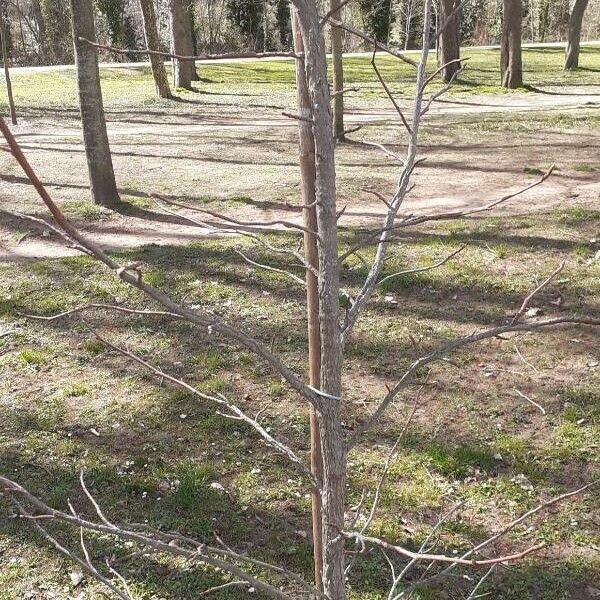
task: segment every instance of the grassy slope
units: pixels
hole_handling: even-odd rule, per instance
[[[148,522],[211,540],[215,531],[236,547],[310,574],[310,550],[306,540],[308,500],[300,480],[242,426],[217,416],[187,395],[157,383],[98,344],[82,324],[63,322],[50,326],[23,320],[19,312],[52,313],[80,303],[121,299],[143,305],[145,300],[107,276],[86,257],[0,266],[0,329],[17,327],[18,332],[0,339],[0,467],[59,508],[70,497],[81,512],[90,512],[77,488],[77,472],[84,467],[89,484],[107,511],[116,519]],[[443,506],[464,499],[467,505],[442,532],[440,543],[444,552],[460,551],[538,500],[598,476],[600,378],[596,337],[583,329],[486,343],[456,357],[462,368],[437,367],[431,376],[435,387],[406,439],[392,470],[375,531],[413,546],[427,533]],[[434,273],[394,280],[379,295],[360,323],[348,356],[348,423],[364,416],[364,402],[375,401],[401,367],[416,355],[407,335],[410,331],[425,349],[455,333],[467,333],[477,326],[499,322],[518,307],[519,300],[551,266],[566,257],[567,269],[538,302],[550,314],[559,295],[570,310],[599,315],[600,264],[591,260],[597,248],[600,213],[576,208],[534,217],[476,219],[419,230],[407,238],[402,251],[387,267],[391,273],[408,264],[431,264],[466,240],[472,243],[460,262],[450,263]],[[275,274],[251,273],[232,250],[240,241],[178,247],[148,247],[121,254],[123,260],[142,260],[147,279],[192,303],[203,303],[245,326],[302,371],[305,342],[301,293]],[[256,411],[268,405],[264,420],[295,447],[305,451],[308,425],[305,410],[280,382],[247,354],[227,348],[221,340],[173,323],[121,320],[100,313],[90,320],[100,331],[209,391],[228,393]],[[500,551],[544,540],[554,548],[515,567],[499,569],[489,597],[505,600],[588,598],[588,586],[598,587],[597,491],[583,502],[567,504],[536,521],[537,530],[520,529]],[[0,600],[12,600],[43,585],[65,599],[84,590],[89,598],[101,597],[91,581],[73,589],[67,575],[72,568],[18,522],[9,518],[10,508],[0,504]],[[132,548],[119,547],[120,567],[141,599],[186,599],[221,580],[220,574],[186,564],[130,555]],[[409,409],[404,404],[351,458],[350,497],[358,499],[364,486],[371,489],[380,465]],[[253,73],[257,81],[251,92],[263,95],[288,93],[290,66],[280,62],[256,67],[232,66],[226,78],[218,67],[203,68],[203,76],[241,85]],[[71,74],[43,74],[30,78],[30,86],[18,86],[21,103],[38,104],[42,87],[54,103],[75,104]],[[375,554],[358,562],[352,581],[354,600],[379,600],[387,578],[387,565]],[[105,73],[104,90],[109,103],[119,103],[126,89],[129,99],[152,101],[149,75],[126,77],[116,71]],[[549,58],[528,52],[525,60],[537,58],[535,83],[592,81],[596,73],[563,74],[542,64],[560,65],[560,51],[550,51]],[[465,597],[458,583],[443,590],[421,590],[420,599]],[[350,62],[350,75],[370,89],[365,62]],[[344,284],[352,288],[363,274],[360,263],[348,262]],[[545,419],[514,394],[516,387],[547,408]],[[495,52],[477,52],[479,73],[495,67]],[[383,294],[395,293],[402,309],[389,309]],[[490,116],[480,134],[505,126]],[[98,558],[106,554],[107,539],[93,544]],[[212,597],[233,599],[247,596],[230,590]],[[518,483],[523,474],[535,487],[530,493]],[[217,481],[231,493],[224,494],[210,485]],[[273,262],[273,258],[256,253],[257,260]],[[400,515],[415,532],[406,533]],[[517,357],[515,345],[532,366]]]

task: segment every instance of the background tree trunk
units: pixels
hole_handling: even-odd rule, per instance
[[[171,52],[178,55],[189,56],[193,54],[191,34],[191,25],[189,15],[184,4],[184,0],[169,0],[169,10],[171,30]],[[193,64],[192,61],[188,61],[173,59],[173,79],[175,88],[191,89],[192,73]]]
[[[46,28],[39,0],[32,0],[31,5],[31,13],[37,29],[37,40],[39,48],[39,53],[40,61],[43,65],[47,59],[47,43]]]
[[[72,25],[77,72],[77,77],[84,142],[87,159],[92,197],[96,204],[107,206],[119,201],[108,140],[100,83],[97,54],[96,50],[89,45],[80,41],[79,36],[95,42],[94,12],[91,0],[70,0],[72,13]]]
[[[316,174],[314,141],[311,124],[303,120],[298,120],[300,163],[304,226],[310,231],[317,231],[317,225],[315,182]],[[306,269],[309,371],[309,384],[315,388],[320,387],[321,359],[319,316],[318,280],[314,273]],[[323,592],[323,536],[321,519],[322,511],[321,497],[317,491],[312,491],[312,514],[313,554],[315,578],[315,586],[319,591]],[[322,481],[323,473],[320,433],[317,416],[311,404],[310,411],[311,459],[311,470],[317,481]],[[303,60],[296,60],[296,78],[298,114],[305,117],[312,117],[311,104]],[[304,254],[307,263],[318,269],[318,248],[315,236],[305,231],[304,238]],[[304,54],[304,47],[295,7],[292,10],[292,28],[295,53]]]
[[[583,17],[588,4],[588,0],[572,0],[570,8],[568,32],[568,37],[565,60],[565,70],[576,69],[578,66],[580,47],[580,42],[582,23]]]
[[[344,99],[342,91],[344,86],[343,57],[343,33],[341,29],[332,26],[330,28],[331,48],[333,68],[333,93],[336,94],[333,99],[333,130],[334,138],[338,141],[345,141],[344,124]],[[330,0],[330,9],[334,11],[340,4],[340,0]],[[338,10],[332,14],[332,18],[338,20],[342,20],[342,11]]]
[[[190,26],[190,33],[191,47],[192,49],[191,54],[198,54],[197,36],[196,25],[196,16],[194,10],[194,5],[191,1],[186,8],[189,16]],[[198,75],[195,61],[190,61],[191,77],[191,81],[199,81],[199,77]]]
[[[503,0],[502,42],[501,43],[501,66],[502,86],[507,88],[514,89],[523,86],[522,57],[521,45],[522,25],[522,0]]]
[[[12,90],[12,86],[10,76],[8,60],[8,54],[6,40],[6,32],[9,25],[6,13],[6,7],[2,5],[2,9],[0,13],[0,41],[5,79],[8,100],[11,117],[11,121],[13,125],[17,125],[17,119],[16,112]]]
[[[459,61],[457,61],[460,57],[460,24],[461,12],[459,8],[455,15],[449,18],[457,8],[459,0],[440,0],[439,26],[446,26],[440,34],[439,43],[439,62],[440,66],[447,65],[442,71],[442,75],[444,82],[449,83],[459,70],[461,66]],[[450,64],[446,64],[455,60]]]
[[[160,46],[153,0],[140,0],[140,4],[142,15],[146,43],[147,49],[160,51]],[[162,98],[172,98],[165,67],[162,57],[151,54],[150,57],[151,68],[158,96]]]

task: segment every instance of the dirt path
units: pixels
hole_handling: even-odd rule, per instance
[[[16,135],[54,198],[72,210],[82,229],[106,248],[127,248],[147,244],[184,244],[215,233],[206,228],[186,225],[179,219],[165,214],[148,199],[151,192],[162,192],[193,203],[210,203],[213,209],[235,212],[239,218],[270,219],[285,213],[288,219],[300,221],[299,211],[289,210],[289,205],[298,205],[298,175],[296,163],[296,123],[274,109],[249,108],[224,112],[217,107],[199,114],[191,112],[168,113],[150,110],[109,114],[108,128],[121,195],[128,204],[117,212],[89,213],[86,168],[78,123],[64,118],[30,118],[15,128]],[[422,151],[427,160],[415,174],[416,189],[405,202],[406,212],[431,212],[443,209],[474,206],[495,199],[534,180],[523,169],[540,169],[557,162],[559,169],[550,181],[502,209],[503,214],[547,209],[570,202],[597,205],[600,195],[599,132],[524,128],[521,133],[518,122],[538,113],[561,116],[570,111],[600,108],[600,90],[596,87],[562,88],[527,93],[448,99],[435,103],[426,122]],[[358,106],[348,111],[348,125],[362,125],[362,130],[351,136],[354,142],[338,148],[340,205],[348,204],[345,224],[354,225],[372,221],[382,214],[382,204],[373,204],[373,198],[360,190],[366,185],[391,193],[398,167],[377,149],[360,143],[364,140],[384,142],[399,152],[397,115],[384,105],[372,108]],[[38,227],[0,211],[0,262],[75,254],[51,238],[42,236]],[[9,155],[0,156],[0,190],[6,212],[41,213],[39,202]],[[518,119],[515,131],[482,130],[482,120],[496,114]]]

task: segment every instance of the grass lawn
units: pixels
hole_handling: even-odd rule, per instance
[[[99,310],[81,320],[33,321],[23,314],[49,315],[92,301],[154,307],[87,256],[0,262],[0,472],[12,477],[54,507],[65,509],[68,498],[83,516],[93,513],[77,483],[80,470],[109,519],[178,531],[212,543],[218,534],[232,548],[311,576],[310,499],[303,481],[244,425],[215,414],[213,408],[153,377],[97,341],[89,327],[208,393],[224,393],[253,415],[265,408],[260,421],[305,457],[309,451],[307,407],[258,360],[210,332],[162,318],[123,317]],[[436,551],[460,554],[539,502],[599,478],[600,378],[598,332],[579,327],[491,340],[469,348],[433,368],[420,406],[392,465],[373,533],[417,549],[441,515],[457,502],[465,503],[439,531]],[[564,259],[566,268],[537,298],[534,306],[547,315],[574,313],[600,317],[600,206],[573,199],[534,213],[525,200],[509,213],[422,226],[405,233],[386,265],[386,273],[434,263],[468,242],[459,258],[434,271],[392,279],[379,291],[359,322],[348,348],[344,381],[345,423],[349,429],[366,418],[375,402],[415,358],[448,338],[502,322],[517,311],[524,296]],[[111,252],[122,262],[140,261],[145,279],[190,306],[203,305],[273,347],[298,374],[307,369],[303,290],[278,273],[251,269],[234,250],[243,248],[258,262],[298,270],[293,265],[238,238],[201,240],[187,244],[144,244]],[[577,500],[565,502],[526,521],[489,553],[502,554],[543,542],[548,546],[518,563],[499,566],[478,592],[496,600],[590,600],[600,593],[599,488]],[[0,498],[0,600],[22,598],[101,599],[101,588],[87,577],[75,586],[68,575],[79,568],[60,557]],[[590,140],[599,126],[597,110],[552,111],[461,117],[425,124],[424,148],[454,156],[465,137],[482,145],[462,161],[470,166],[474,152],[513,153],[526,137],[546,130],[557,143],[585,130]],[[109,554],[139,600],[187,600],[229,579],[215,569],[141,553],[135,546],[88,534],[90,552],[100,562]],[[284,104],[293,100],[292,64],[284,62],[201,66],[201,93],[184,93],[177,117],[182,122],[205,104],[226,102]],[[381,467],[412,407],[414,389],[409,390],[349,458],[348,507],[373,492]],[[73,72],[14,76],[16,102],[30,119],[63,124],[76,113]],[[585,47],[579,72],[561,72],[562,49],[525,50],[526,81],[534,87],[599,85],[600,47]],[[103,70],[103,89],[109,111],[124,106],[135,116],[137,106],[173,112],[173,105],[155,101],[148,71]],[[380,553],[360,555],[349,578],[350,600],[384,600],[390,567]],[[497,93],[498,52],[473,50],[470,68],[452,94]],[[458,600],[466,597],[483,571],[458,570],[444,584],[416,589],[415,600]],[[357,159],[350,145],[340,150],[340,193],[351,200],[361,178],[375,176],[370,154]],[[198,183],[180,176],[165,156],[158,161],[177,175],[151,181],[151,157],[142,155],[133,168],[141,186],[150,179],[151,189],[188,195]],[[384,100],[364,59],[347,60],[347,78],[361,87],[353,101],[361,108]],[[600,165],[581,151],[562,165],[557,178],[593,185]],[[83,226],[114,217],[86,202],[80,189],[61,204]],[[543,148],[527,148],[527,163],[510,164],[510,174],[533,178],[546,161]],[[411,74],[402,63],[381,57],[383,72],[400,90],[408,89]],[[343,285],[352,292],[366,275],[364,263],[354,257],[343,264]],[[236,132],[208,132],[200,148],[224,156]],[[195,200],[235,211],[254,201],[236,191],[230,197],[198,196]],[[295,138],[274,132],[269,152],[284,160],[295,151]],[[119,166],[147,149],[148,139],[140,136],[119,150]],[[61,185],[74,169],[65,154],[54,173],[53,194],[62,197]],[[80,533],[49,523],[47,527],[76,549]],[[233,587],[210,595],[217,600],[240,600],[250,595]],[[231,160],[213,179],[233,178],[246,168]],[[389,127],[375,124],[368,131],[374,138],[394,143]],[[340,251],[352,245],[358,233],[356,226],[342,231]],[[264,149],[248,134],[243,140],[262,163]],[[148,198],[123,196],[131,208],[149,209]],[[419,564],[408,573],[407,583],[417,583],[427,567]],[[9,200],[32,213],[38,210],[29,197]],[[453,165],[448,180],[460,180],[472,171]],[[432,186],[426,162],[417,179],[420,187]],[[526,395],[544,408],[546,415],[519,395]]]
[[[294,65],[292,61],[265,61],[235,63],[219,62],[199,65],[198,71],[202,80],[196,84],[201,93],[213,96],[210,100],[217,101],[222,93],[234,95],[240,105],[255,101],[259,97],[284,99],[294,97]],[[580,70],[563,72],[564,49],[554,47],[523,48],[524,82],[530,87],[600,85],[600,46],[586,45],[581,48]],[[64,70],[53,72],[14,73],[13,78],[15,103],[26,107],[55,105],[75,108],[77,101],[75,72]],[[467,69],[449,92],[450,96],[526,92],[528,87],[513,92],[500,87],[499,50],[470,49],[463,52]],[[101,69],[103,96],[107,105],[120,105],[136,103],[157,104],[149,66],[129,69]],[[347,57],[344,62],[346,84],[359,88],[358,94],[362,101],[384,99],[385,93],[377,81],[369,57]],[[390,84],[392,90],[401,94],[411,92],[415,74],[413,68],[397,59],[380,53],[377,60],[380,71]],[[179,93],[183,100],[195,98],[195,94],[180,89]],[[436,68],[435,53],[431,52],[430,67],[432,71]],[[431,84],[432,92],[440,88],[439,84]],[[414,59],[419,54],[411,50],[410,54]]]

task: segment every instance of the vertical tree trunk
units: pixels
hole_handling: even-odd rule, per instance
[[[171,53],[183,56],[188,56],[192,55],[191,27],[189,16],[185,6],[185,0],[169,0],[169,10],[171,30]],[[192,73],[192,61],[186,60],[173,59],[173,84],[175,88],[191,89]]]
[[[32,15],[37,28],[37,40],[39,48],[39,57],[42,64],[47,60],[47,45],[46,28],[39,0],[32,0],[31,7]]]
[[[439,21],[440,25],[443,29],[440,34],[439,43],[439,52],[438,54],[440,66],[446,65],[442,71],[442,75],[444,82],[448,83],[455,77],[461,66],[458,60],[460,57],[460,8],[456,10],[460,0],[440,0],[440,14]]]
[[[333,100],[333,135],[337,141],[345,141],[344,124],[344,99],[342,91],[344,86],[343,57],[343,33],[341,29],[332,26],[330,29],[332,62],[333,66],[333,93],[335,94]],[[340,4],[341,0],[330,0],[330,10],[336,9]],[[332,18],[338,20],[342,20],[342,11],[338,10],[332,14]]]
[[[157,28],[156,17],[154,7],[153,0],[140,0],[140,6],[142,14],[147,49],[159,51],[160,45]],[[162,57],[151,54],[150,59],[151,67],[157,93],[160,98],[172,98],[165,67]]]
[[[189,2],[186,8],[189,16],[190,26],[191,54],[197,55],[198,51],[197,44],[197,36],[194,6],[193,2]],[[199,81],[199,77],[198,75],[195,61],[190,61],[191,77],[191,81]]]
[[[335,165],[335,144],[331,114],[331,98],[327,80],[327,65],[325,43],[319,21],[320,17],[315,3],[311,1],[299,15],[302,37],[305,42],[305,67],[313,112],[312,119],[316,161],[316,178],[315,183],[319,240],[319,318],[321,345],[321,381],[320,390],[324,394],[317,408],[323,461],[322,520],[324,546],[323,553],[323,584],[325,597],[329,600],[345,600],[345,571],[344,539],[338,534],[343,530],[346,487],[346,456],[341,424],[341,383],[342,351],[339,321],[339,284]]]
[[[502,86],[507,88],[514,89],[523,86],[522,58],[521,45],[522,23],[522,0],[503,0],[502,42],[501,43],[501,66]]]
[[[119,201],[108,140],[100,83],[97,55],[96,50],[78,39],[82,37],[95,42],[94,12],[91,0],[70,0],[72,13],[72,24],[81,115],[85,150],[87,159],[92,197],[95,203],[108,207],[113,203]]]
[[[0,41],[2,56],[5,78],[7,94],[12,124],[17,126],[17,119],[16,112],[12,90],[12,86],[10,76],[8,60],[8,55],[6,41],[6,29],[8,22],[3,6],[0,16]]]
[[[564,70],[576,69],[578,66],[580,47],[581,30],[583,17],[588,4],[588,0],[572,0],[570,7],[568,34],[568,38],[566,50]]]
[[[298,120],[301,180],[304,226],[311,231],[317,231],[317,224],[315,184],[316,173],[314,140],[310,123],[304,120]],[[319,302],[317,277],[307,268],[306,273],[307,295],[309,376],[310,385],[317,389],[320,385],[321,355],[319,324]],[[323,536],[321,518],[322,513],[321,496],[316,490],[312,492],[312,521],[315,586],[319,591],[323,592]],[[311,405],[310,412],[311,454],[311,469],[317,481],[322,482],[323,473],[319,424],[315,410]],[[308,118],[312,116],[310,97],[303,60],[296,60],[296,78],[298,115]],[[318,248],[315,236],[305,231],[304,238],[304,251],[306,262],[316,270],[318,269]],[[292,28],[295,53],[304,54],[304,46],[296,13],[296,9],[292,7]]]

